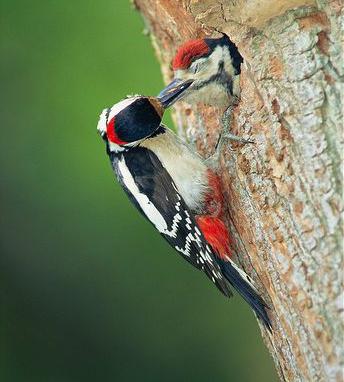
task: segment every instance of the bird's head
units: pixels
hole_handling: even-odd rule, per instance
[[[137,95],[122,100],[116,104],[109,108],[104,109],[100,115],[97,129],[102,137],[107,143],[111,152],[119,152],[129,148],[135,146],[156,132],[160,125],[166,105],[166,103],[159,100],[155,97],[150,97]],[[168,104],[174,97],[178,97],[180,92],[184,91],[185,87],[189,85],[183,84],[175,88],[175,91],[170,93],[169,97],[165,97]],[[191,84],[190,80],[187,84]]]
[[[182,92],[170,102],[169,106],[181,98],[187,97],[192,93],[203,88],[212,83],[217,83],[225,87],[229,86],[234,76],[240,74],[240,66],[243,60],[235,44],[225,34],[220,38],[212,39],[210,38],[191,40],[183,44],[177,51],[172,63],[172,67],[174,72],[174,80],[162,90],[158,96],[159,100],[164,100],[164,97],[168,96],[170,92],[173,92],[175,87],[180,87],[183,82],[192,80],[193,84]]]

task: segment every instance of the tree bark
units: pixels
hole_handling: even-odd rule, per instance
[[[189,39],[226,33],[237,45],[244,59],[241,78],[241,101],[234,111],[231,130],[235,134],[254,140],[254,144],[243,145],[230,143],[223,146],[218,164],[228,208],[228,225],[234,238],[235,251],[242,266],[256,281],[264,297],[270,304],[274,330],[272,336],[261,328],[265,342],[274,359],[281,380],[294,381],[342,381],[343,355],[342,235],[343,231],[342,174],[343,152],[342,110],[343,80],[344,71],[341,47],[343,13],[341,0],[222,0],[135,0],[135,4],[144,17],[160,62],[165,80],[169,81],[172,76],[170,63],[178,45]],[[199,152],[206,157],[213,155],[221,129],[221,112],[215,108],[202,105],[192,106],[180,102],[175,109],[174,118],[180,135],[195,144]]]

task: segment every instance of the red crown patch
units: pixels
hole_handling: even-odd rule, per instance
[[[191,40],[180,46],[173,60],[172,64],[173,70],[184,69],[188,68],[193,60],[206,54],[209,52],[209,47],[203,39],[198,39],[196,40]]]

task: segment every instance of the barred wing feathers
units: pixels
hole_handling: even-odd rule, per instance
[[[181,256],[198,269],[203,270],[218,288],[228,297],[232,295],[228,281],[224,277],[213,253],[206,241],[193,216],[176,187],[171,177],[153,152],[147,148],[135,147],[128,151],[118,154],[110,155],[113,168],[119,181],[131,200],[138,209],[155,227],[160,233]]]

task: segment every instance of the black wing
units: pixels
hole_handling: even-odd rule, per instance
[[[270,332],[272,327],[267,311],[268,306],[259,295],[248,275],[237,267],[231,260],[224,261],[216,257],[207,243],[191,212],[178,191],[171,177],[153,152],[146,148],[136,147],[126,152],[115,154],[108,151],[113,168],[119,181],[131,200],[142,214],[150,221],[167,241],[189,262],[197,268],[204,271],[222,293],[227,296],[231,297],[230,284],[234,287],[248,303]]]
[[[156,228],[169,243],[173,247],[189,262],[197,268],[204,271],[222,293],[228,296],[232,295],[228,282],[224,276],[214,254],[205,239],[198,226],[192,213],[179,193],[172,179],[157,157],[151,150],[141,147],[137,147],[118,154],[109,153],[113,168],[119,181],[131,200],[139,210]]]

